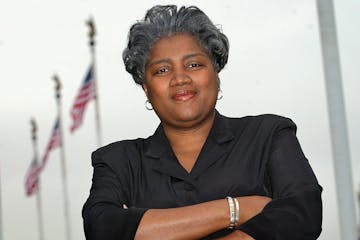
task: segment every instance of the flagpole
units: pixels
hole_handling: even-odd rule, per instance
[[[64,207],[65,226],[66,234],[66,238],[67,240],[71,240],[71,226],[70,222],[69,205],[69,199],[68,190],[67,175],[66,168],[65,153],[64,146],[63,133],[62,116],[61,112],[62,108],[61,97],[61,84],[59,79],[57,75],[53,75],[53,81],[54,79],[56,85],[55,87],[58,112],[60,139],[60,149],[61,167],[61,171],[63,187]]]
[[[334,7],[332,0],[316,0],[317,6],[319,22],[320,37],[322,50],[324,74],[327,97],[328,112],[329,118],[335,177],[335,181],[337,194],[340,231],[341,239],[349,239],[353,240],[357,239],[357,234],[355,208],[355,200],[353,184],[351,163],[345,107],[343,92],[341,72],[339,52],[337,39]]]
[[[89,45],[91,53],[92,69],[95,93],[95,120],[96,124],[97,140],[97,144],[99,148],[102,144],[102,135],[100,117],[99,100],[98,89],[96,61],[96,52],[95,47],[96,43],[95,40],[96,30],[94,21],[92,17],[90,17],[90,19],[85,23],[88,25],[89,29],[89,34],[88,32],[89,40]]]
[[[39,240],[44,240],[43,218],[42,207],[42,203],[40,178],[40,174],[38,174],[37,179],[36,203],[37,208],[38,222]],[[32,118],[30,121],[31,127],[31,134],[33,149],[34,159],[36,166],[38,166],[38,162],[39,156],[38,152],[37,135],[37,129],[38,131],[37,125],[35,119]]]
[[[2,194],[1,185],[1,166],[0,168],[0,240],[1,240],[5,239],[3,237],[3,228],[2,213],[2,197],[1,192]]]

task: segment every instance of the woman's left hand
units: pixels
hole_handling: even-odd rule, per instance
[[[215,240],[256,240],[247,234],[239,230],[236,230],[234,231],[230,234],[224,237],[218,238]]]

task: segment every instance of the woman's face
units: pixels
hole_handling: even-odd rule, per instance
[[[151,50],[149,60],[146,66],[145,75],[146,81],[143,86],[146,94],[154,109],[161,120],[165,124],[177,127],[191,127],[195,126],[214,113],[218,90],[218,75],[207,53],[201,48],[196,39],[189,35],[185,34],[179,34],[169,37],[163,37],[154,44]]]

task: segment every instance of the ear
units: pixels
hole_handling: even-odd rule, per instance
[[[144,91],[147,97],[148,97],[148,89],[146,83],[144,83],[143,85],[142,83],[142,88]]]
[[[218,88],[220,88],[220,79],[218,73],[216,73],[216,79]]]

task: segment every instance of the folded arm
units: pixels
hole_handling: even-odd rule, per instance
[[[143,216],[136,234],[135,240],[158,239],[162,239],[158,236],[164,236],[164,239],[198,239],[228,227],[230,219],[229,212],[229,207],[226,199],[222,199],[189,206],[170,209],[150,209]],[[259,213],[270,200],[270,198],[259,196],[248,196],[246,197],[238,197],[239,204],[241,208],[239,223],[244,223],[251,218]],[[238,238],[235,239],[253,239],[243,232],[241,235],[248,238],[240,238],[240,231],[236,231]]]
[[[107,164],[98,159],[100,161],[94,161],[94,176],[90,196],[85,204],[83,209],[84,227],[86,239],[91,240],[96,240],[105,239],[109,240],[130,239],[142,240],[147,239],[178,239],[198,239],[228,227],[230,219],[229,214],[229,207],[226,199],[221,199],[184,207],[164,209],[148,209],[132,207],[127,209],[123,207],[123,203],[127,204],[126,195],[122,192],[119,180]],[[243,223],[252,217],[258,214],[270,200],[269,198],[260,196],[249,196],[247,197],[239,197],[238,199],[241,206],[240,223]],[[240,239],[252,239],[250,238],[237,238]]]

